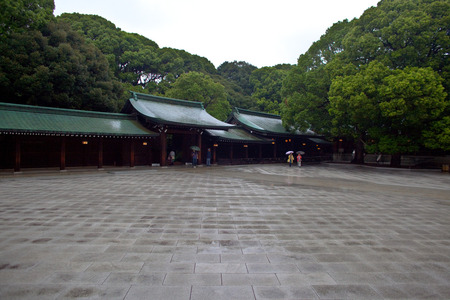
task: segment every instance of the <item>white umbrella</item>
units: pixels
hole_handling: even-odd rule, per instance
[[[286,155],[292,154],[294,152],[292,151],[288,151],[287,150]]]

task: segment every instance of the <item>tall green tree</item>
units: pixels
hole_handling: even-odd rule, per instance
[[[2,0],[0,12],[0,38],[4,38],[8,35],[14,32],[20,33],[30,30],[39,30],[54,18],[53,11],[55,6],[53,0]]]
[[[330,100],[329,113],[332,119],[332,132],[334,136],[345,136],[354,139],[356,144],[355,159],[357,163],[364,163],[364,145],[367,144],[368,136],[368,131],[373,129],[382,124],[381,113],[379,107],[379,95],[378,88],[382,83],[384,78],[390,74],[389,69],[380,63],[372,63],[356,74],[343,77],[337,77],[332,84],[329,93]]]
[[[332,80],[335,76],[354,73],[355,68],[340,60],[335,59],[337,55],[343,51],[342,39],[351,29],[352,23],[345,20],[335,24],[327,30],[323,36],[309,48],[307,52],[299,57],[298,61],[298,65],[292,68],[283,82],[281,95],[283,99],[282,111],[281,111],[283,122],[286,128],[294,128],[304,132],[309,129],[319,134],[330,137],[332,125],[330,116],[328,112],[329,108],[329,100],[328,93]]]
[[[215,74],[216,70],[213,64],[206,58],[191,54],[183,50],[168,48],[161,48],[153,41],[143,36],[133,33],[127,33],[118,28],[111,22],[99,16],[76,14],[62,14],[58,19],[67,22],[77,31],[99,48],[108,59],[111,69],[119,80],[125,84],[141,88],[139,92],[145,92],[164,95],[165,92],[170,86],[181,74],[193,71],[202,72],[206,74]]]
[[[257,110],[264,112],[276,114],[280,115],[280,104],[282,101],[281,91],[283,82],[292,66],[286,64],[284,65],[279,65],[272,67],[266,67],[254,70],[250,76],[250,83],[253,87],[252,98],[256,104]]]
[[[446,100],[447,96],[442,85],[442,79],[438,73],[429,68],[408,67],[402,70],[398,69],[393,71],[391,75],[384,78],[383,85],[378,87],[381,100],[379,104],[380,109],[383,120],[383,129],[380,133],[379,127],[373,135],[376,143],[376,150],[385,153],[394,154],[394,159],[391,164],[398,166],[400,163],[400,154],[405,153],[411,153],[417,151],[422,147],[427,145],[426,140],[430,142],[434,139],[436,143],[440,141],[440,135],[444,134],[446,129],[443,126],[434,138],[427,135],[427,132],[433,128],[434,124],[441,122],[445,112],[448,108],[450,103]]]
[[[253,88],[250,82],[250,76],[253,71],[258,68],[246,62],[242,61],[238,61],[228,62],[228,61],[223,63],[217,68],[218,74],[229,80],[230,80],[240,86],[244,92],[244,95],[252,96],[251,95],[253,91]]]
[[[373,152],[381,152],[392,155],[391,166],[400,166],[400,154],[417,151],[422,145],[427,132],[432,126],[433,122],[440,120],[448,105],[447,96],[441,83],[442,79],[438,74],[429,68],[409,68],[393,70],[375,61],[366,66],[362,67],[361,71],[353,75],[342,77],[337,77],[333,82],[330,89],[330,107],[329,111],[332,118],[334,135],[351,137],[356,140],[356,161],[362,164],[364,147]]]
[[[338,103],[352,110],[352,104],[367,105],[370,112],[370,101],[366,102],[361,97],[367,96],[365,88],[361,86],[357,88],[353,85],[363,79],[375,65],[368,68],[371,62],[379,62],[388,69],[411,73],[419,77],[426,73],[407,68],[431,69],[442,78],[445,94],[448,98],[449,74],[448,51],[450,42],[448,31],[450,4],[447,0],[381,0],[376,7],[368,8],[361,17],[350,22],[341,22],[333,25],[319,41],[313,44],[307,52],[299,58],[298,66],[294,68],[283,83],[283,95],[286,105],[283,109],[283,121],[286,125],[301,129],[311,129],[319,133],[335,135],[344,131],[345,126],[338,126],[345,117],[349,118],[355,113],[339,111],[337,107],[332,107],[330,99],[341,88],[352,89],[338,94],[350,97]],[[434,120],[421,120],[425,125],[434,124],[428,131],[428,142],[420,144],[428,147],[439,148],[438,144],[433,140],[432,135],[440,136],[442,141],[446,141],[446,135],[439,128],[447,124],[444,117],[450,113],[448,107]],[[379,110],[379,114],[368,114],[362,122],[372,121],[383,129],[391,126],[392,119],[386,118]],[[360,141],[368,142],[360,137],[367,134],[362,123],[360,134],[353,134],[358,147],[362,151]],[[410,147],[397,147],[402,151],[410,151]],[[378,130],[385,135],[385,142],[389,133],[385,130]],[[385,145],[393,145],[393,135]],[[348,96],[353,92],[358,91],[359,95]],[[376,131],[373,127],[371,135],[375,136]],[[360,96],[359,102],[352,102]],[[362,107],[355,107],[362,113]],[[370,151],[377,147],[367,147]],[[396,137],[399,141],[404,135]],[[370,87],[371,78],[367,78]],[[379,97],[384,96],[378,90]],[[346,129],[356,130],[352,126]],[[360,151],[358,159],[362,161]],[[395,74],[386,73],[387,77]],[[379,123],[382,119],[386,124]],[[376,77],[371,80],[381,80]],[[344,105],[345,100],[350,102]]]
[[[84,43],[84,39],[75,32],[66,24],[50,22],[40,30],[30,30],[22,32],[12,33],[10,37],[0,44],[0,92],[6,102],[79,109],[106,111],[118,111],[123,104],[118,98],[122,93],[122,85],[112,77],[107,60],[103,55],[94,45]]]
[[[357,65],[364,64],[377,60],[394,69],[402,69],[408,67],[430,67],[439,74],[444,80],[448,81],[449,58],[448,53],[450,46],[449,32],[450,16],[450,2],[446,0],[384,0],[379,2],[378,6],[366,10],[360,18],[355,20],[352,28],[342,41],[343,47],[342,58]]]
[[[237,107],[247,109],[251,109],[255,110],[256,109],[254,101],[251,96],[245,94],[245,93],[240,85],[219,75],[214,75],[210,77],[212,77],[214,81],[219,83],[224,86],[227,96],[227,100],[231,107]]]
[[[190,72],[180,76],[166,93],[166,96],[179,99],[202,102],[206,111],[219,120],[225,120],[231,111],[231,108],[228,102],[224,87],[219,83],[214,82],[212,78],[209,76],[199,72]]]

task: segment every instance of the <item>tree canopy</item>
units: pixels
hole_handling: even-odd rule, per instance
[[[107,111],[117,111],[124,103],[119,101],[122,91],[122,86],[112,77],[107,60],[94,45],[86,44],[83,39],[66,24],[50,22],[40,30],[31,30],[14,33],[0,45],[0,91],[5,101],[19,103],[68,108]]]
[[[321,134],[353,138],[357,146],[357,158],[361,163],[363,151],[388,153],[393,154],[415,152],[425,147],[448,150],[448,121],[445,116],[449,116],[448,81],[448,60],[449,38],[448,31],[450,2],[441,0],[394,0],[384,0],[379,2],[377,7],[368,8],[359,19],[335,23],[304,55],[299,56],[298,64],[289,74],[283,84],[282,94],[286,104],[282,111],[284,125],[302,129],[311,129]]]
[[[210,76],[197,72],[190,72],[181,75],[166,93],[167,96],[174,98],[202,102],[207,112],[218,119],[225,120],[231,111],[231,107],[228,103],[224,87],[219,83],[214,82]]]
[[[105,111],[119,111],[128,96],[128,90],[203,102],[208,112],[222,120],[226,118],[232,106],[272,113],[281,113],[285,127],[304,130],[310,129],[329,138],[338,137],[352,138],[357,146],[357,159],[361,161],[363,151],[399,154],[429,149],[450,150],[449,60],[448,51],[450,47],[449,28],[450,3],[446,0],[381,0],[376,7],[369,8],[357,19],[340,21],[332,25],[319,40],[313,43],[306,53],[300,55],[297,65],[279,65],[259,69],[244,61],[225,62],[216,69],[208,59],[178,49],[160,48],[156,42],[137,34],[125,32],[106,19],[96,15],[64,14],[55,18],[53,14],[54,0],[16,1],[4,0],[0,14],[0,91],[5,101],[50,106]]]
[[[265,67],[255,70],[251,73],[249,81],[253,89],[252,98],[256,104],[256,109],[260,111],[276,114],[280,114],[281,109],[280,105],[282,101],[281,90],[283,82],[292,66],[290,65],[278,65],[273,67]]]
[[[0,37],[5,38],[14,32],[22,32],[30,30],[38,30],[40,29],[53,19],[54,1],[52,0],[2,0],[2,8],[0,11]]]

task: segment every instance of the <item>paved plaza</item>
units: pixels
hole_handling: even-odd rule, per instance
[[[90,170],[27,172],[17,175],[0,173],[0,299],[181,299],[185,300],[256,299],[450,299],[450,174],[434,170],[421,171],[332,164],[310,165],[289,168],[286,164],[270,165],[221,166],[192,168],[185,167]]]

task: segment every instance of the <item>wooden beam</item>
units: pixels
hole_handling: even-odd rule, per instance
[[[232,163],[233,159],[233,143],[230,143],[230,163]]]
[[[130,166],[132,169],[135,165],[135,143],[134,139],[130,139]]]
[[[61,139],[61,143],[60,158],[60,170],[62,171],[66,169],[66,139],[64,135]]]
[[[202,152],[202,134],[200,133],[197,134],[198,142],[198,146],[200,149],[198,152],[198,165],[201,165],[202,163],[202,157],[201,159],[202,155],[201,156]]]
[[[103,167],[103,137],[100,137],[98,143],[98,169],[102,169]]]
[[[160,157],[160,165],[162,166],[166,166],[167,148],[166,134],[163,130],[160,134],[160,141],[161,147],[160,152],[161,156]]]
[[[20,172],[21,164],[21,142],[19,136],[15,136],[15,161],[14,172]]]

